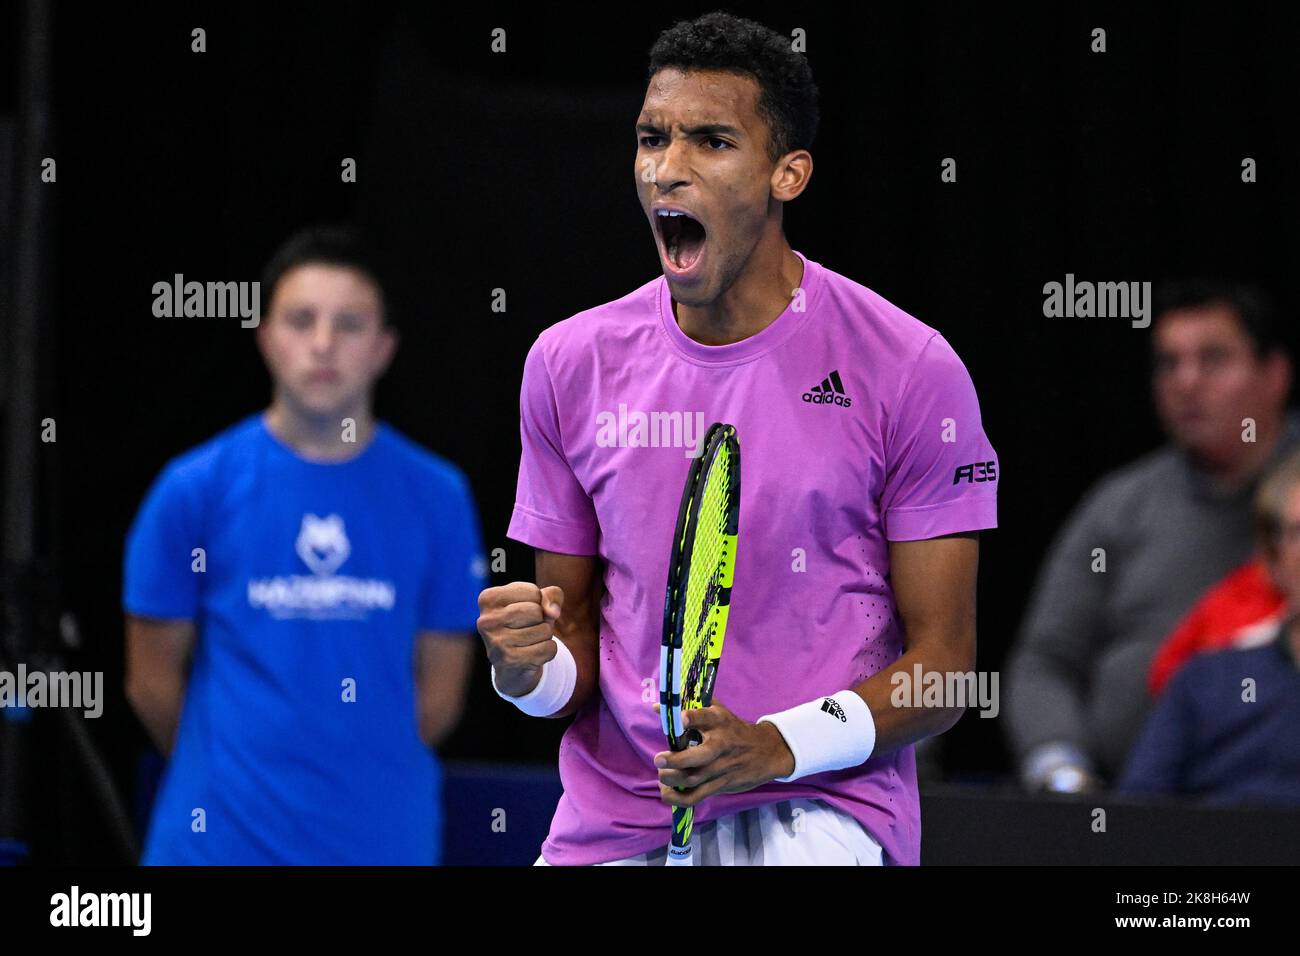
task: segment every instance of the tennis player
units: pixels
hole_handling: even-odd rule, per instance
[[[129,699],[155,744],[170,757],[154,807],[143,859],[146,864],[430,864],[440,861],[440,769],[433,749],[459,719],[473,653],[474,598],[486,579],[473,496],[460,469],[410,440],[372,414],[372,391],[398,347],[372,260],[354,235],[340,229],[316,229],[291,238],[272,259],[262,285],[269,307],[257,328],[258,343],[275,387],[271,405],[169,463],[148,493],[128,536],[124,575]]]
[[[997,456],[984,434],[973,381],[944,337],[867,289],[790,249],[782,230],[783,209],[809,185],[818,112],[811,70],[786,39],[753,22],[718,13],[664,31],[650,53],[648,88],[637,124],[636,183],[664,274],[626,296],[544,330],[526,357],[521,396],[522,459],[510,535],[536,550],[536,579],[483,591],[479,622],[498,692],[530,715],[574,717],[558,757],[564,790],[538,864],[662,864],[669,841],[670,803],[696,807],[695,864],[917,864],[921,847],[914,742],[949,729],[963,709],[953,704],[894,706],[895,676],[973,671],[978,530],[996,527]],[[704,740],[697,748],[670,753],[656,711],[662,612],[670,546],[688,460],[712,420],[735,424],[743,455],[741,530],[728,634],[712,706],[689,714]]]

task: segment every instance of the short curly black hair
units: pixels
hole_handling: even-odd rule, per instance
[[[760,23],[718,11],[687,21],[680,21],[660,34],[650,51],[648,79],[664,68],[677,68],[687,72],[694,70],[713,70],[753,76],[761,90],[757,109],[769,124],[768,149],[773,162],[792,150],[811,148],[819,123],[818,92],[806,56],[793,50],[790,40]]]

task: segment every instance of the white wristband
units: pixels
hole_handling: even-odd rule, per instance
[[[858,766],[870,758],[877,738],[874,719],[866,702],[853,690],[845,690],[836,694],[816,699],[781,712],[760,717],[758,722],[768,721],[776,726],[794,756],[795,764],[793,772],[788,777],[776,778],[781,782],[788,782],[817,773]]]
[[[491,668],[492,687],[500,697],[514,704],[523,712],[531,716],[546,717],[558,711],[568,703],[576,684],[577,670],[575,658],[565,644],[556,637],[551,637],[557,646],[557,655],[543,666],[541,679],[533,690],[521,697],[508,696],[500,691],[495,682],[495,667]]]

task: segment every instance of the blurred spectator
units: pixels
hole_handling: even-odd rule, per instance
[[[1153,321],[1153,399],[1170,442],[1095,482],[1058,534],[1046,556],[1008,667],[1007,700],[1008,729],[1024,783],[1032,789],[1082,790],[1117,775],[1149,709],[1146,680],[1157,646],[1208,587],[1247,560],[1252,553],[1251,504],[1259,476],[1300,442],[1300,416],[1286,410],[1292,377],[1291,361],[1279,339],[1272,307],[1259,292],[1241,287],[1197,281],[1161,288]]]
[[[1300,805],[1300,615],[1300,458],[1293,458],[1262,484],[1257,503],[1258,526],[1268,572],[1285,597],[1285,613],[1264,645],[1247,649],[1236,648],[1198,655],[1179,670],[1156,705],[1135,746],[1117,789],[1124,792],[1188,797],[1215,803]]]
[[[397,339],[371,257],[357,237],[344,229],[316,229],[292,237],[272,259],[262,283],[269,307],[255,334],[274,386],[270,406],[170,462],[150,489],[128,535],[124,572],[128,699],[168,763],[152,813],[143,863],[173,865],[434,864],[441,854],[440,766],[433,750],[460,718],[472,657],[478,593],[486,578],[475,507],[468,483],[458,467],[419,446],[372,413],[374,387],[396,351]]]
[[[1272,639],[1285,609],[1284,593],[1273,583],[1264,559],[1256,557],[1213,587],[1182,620],[1169,637],[1159,648],[1148,676],[1148,690],[1153,698],[1158,696],[1181,666],[1197,653],[1229,647],[1253,647]]]

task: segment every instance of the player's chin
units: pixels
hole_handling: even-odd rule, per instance
[[[669,289],[673,299],[679,304],[697,308],[706,308],[713,304],[717,297],[716,288],[711,276],[703,274],[699,280],[684,284],[677,281],[670,275],[666,273]]]

